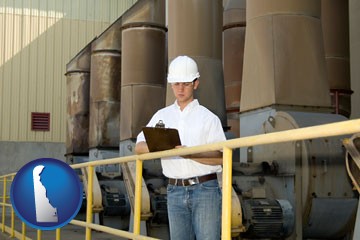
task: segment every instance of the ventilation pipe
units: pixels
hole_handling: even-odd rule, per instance
[[[358,104],[360,101],[360,69],[358,65],[358,62],[360,58],[360,32],[358,26],[360,22],[360,17],[359,13],[360,5],[360,1],[354,0],[349,0],[349,4],[350,36],[350,50],[351,54],[350,57],[351,81],[351,86],[353,90],[354,88],[354,93],[351,97],[352,101],[352,105],[351,118],[360,118],[360,105]]]
[[[122,32],[122,66],[121,101],[120,134],[120,140],[135,139],[144,126],[145,126],[156,111],[165,106],[165,82],[166,78],[165,49],[166,32],[165,23],[165,3],[162,1],[139,1],[123,15]]]
[[[123,14],[122,31],[122,67],[120,131],[120,156],[134,155],[133,151],[136,137],[142,129],[148,122],[154,113],[165,106],[166,54],[165,1],[151,0],[140,0],[131,8]],[[160,194],[154,195],[154,192],[158,192],[166,186],[162,174],[160,161],[144,161],[144,172],[142,184],[141,227],[142,235],[152,236],[161,239],[168,239],[168,228],[166,224],[160,224],[153,227],[151,223],[146,224],[145,221],[152,222],[162,221],[158,217],[164,202],[166,203],[166,194]],[[136,167],[134,162],[121,164],[127,191],[130,197],[135,194],[134,184],[135,180]],[[147,191],[147,185],[151,185],[153,191]],[[133,211],[131,211],[131,220],[133,217]]]
[[[226,108],[228,125],[230,126],[230,132],[234,134],[235,137],[240,137],[239,122],[239,115],[241,86],[243,67],[243,61],[245,37],[246,17],[246,0],[229,0],[224,8],[223,25],[223,56],[225,92]]]
[[[92,43],[91,64],[90,89],[90,115],[89,138],[89,161],[118,157],[120,99],[121,67],[121,18],[119,18],[111,25]],[[106,200],[102,201],[102,193],[107,198],[109,194],[101,191],[100,185],[105,186],[105,189],[112,185],[110,182],[98,181],[95,174],[94,181],[94,205],[93,209],[95,213],[94,218],[94,223],[101,223],[100,213],[103,209],[105,213],[111,211],[118,212],[129,207],[127,201],[120,201],[123,204],[113,205]],[[121,175],[120,167],[117,165],[98,166],[95,171],[110,179]],[[114,185],[118,196],[122,196],[124,185],[122,181],[117,181]],[[88,174],[84,169],[82,174],[87,178]]]
[[[119,138],[120,106],[121,63],[121,17],[106,30],[92,43],[91,66],[90,89],[90,117],[89,140],[89,148],[118,148]]]
[[[323,40],[320,17],[320,1],[308,0],[301,1],[293,0],[278,0],[272,1],[252,0],[247,2],[247,10],[246,14],[247,20],[242,87],[240,108],[241,112],[253,110],[269,106],[291,108],[315,107],[318,111],[323,108],[326,112],[330,110],[329,84],[326,77],[326,67]]]
[[[334,113],[343,115],[349,117],[351,113],[351,96],[352,92],[350,86],[350,59],[349,27],[349,2],[346,0],[321,0],[321,16],[324,40],[325,55],[327,70],[327,75],[330,87],[332,107],[334,108]]]
[[[274,0],[270,1],[258,0],[247,1],[246,12],[247,21],[245,41],[244,63],[240,109],[240,121],[241,137],[269,134],[277,132],[335,122],[346,120],[344,116],[332,114],[330,98],[321,19],[320,21],[321,0]],[[345,169],[344,150],[339,137],[331,137],[292,142],[252,146],[240,149],[240,163],[253,164],[272,162],[276,164],[276,172],[270,176],[263,175],[265,179],[259,184],[265,193],[262,198],[278,199],[285,197],[292,207],[294,212],[295,228],[289,239],[339,239],[351,232],[358,199],[353,196],[353,190]],[[241,182],[241,190],[253,188],[246,176],[233,176],[233,182]],[[243,165],[234,163],[233,168]],[[339,220],[334,223],[333,219]],[[347,206],[345,211],[343,206]]]
[[[67,103],[66,134],[66,156],[70,157],[74,155],[82,155],[87,156],[89,147],[88,143],[89,121],[89,104],[90,74],[91,52],[91,42],[75,56],[66,66],[66,79],[67,97],[66,95]],[[68,163],[74,163],[71,159]]]
[[[195,92],[195,96],[199,101],[203,105],[216,114],[222,122],[223,126],[227,126],[225,104],[225,99],[222,60],[222,30],[223,12],[222,1],[206,1],[191,0],[187,1],[168,1],[168,46],[169,62],[179,55],[187,55],[193,58],[198,64],[200,75],[200,83],[199,87]],[[168,105],[174,102],[174,97],[170,86],[168,86],[166,103]]]

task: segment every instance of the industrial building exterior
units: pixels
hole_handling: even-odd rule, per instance
[[[0,174],[13,173],[30,160],[42,157],[54,157],[73,164],[132,155],[137,134],[156,110],[175,101],[166,82],[166,64],[179,55],[190,55],[198,62],[202,85],[195,94],[202,104],[218,115],[229,139],[240,140],[244,138],[360,118],[360,42],[360,32],[357,26],[360,21],[360,3],[355,0],[344,1],[340,0],[218,0],[60,1],[2,1],[0,9],[0,76]],[[264,145],[237,149],[227,160],[232,163],[232,184],[227,184],[233,189],[231,230],[233,235],[252,238],[271,238],[308,239],[347,237],[353,234],[354,220],[358,198],[346,171],[345,162],[348,158],[340,135]],[[94,198],[87,203],[97,216],[105,213],[132,218],[134,214],[135,162],[96,167],[95,185],[86,191],[94,191]],[[147,235],[161,238],[149,224],[157,222],[166,226],[166,179],[161,173],[159,161],[144,162],[142,185],[141,221],[147,221]],[[258,205],[264,205],[264,218],[258,222],[252,221]],[[94,171],[81,168],[82,180],[86,185]],[[121,196],[125,205],[119,207],[109,201],[114,195]],[[329,230],[331,218],[343,219]],[[360,230],[359,215],[356,224]],[[270,219],[277,220],[268,224]]]
[[[135,0],[77,1],[59,1],[55,0],[39,1],[28,1],[24,0],[14,1],[1,0],[0,5],[0,56],[0,153],[0,173],[7,173],[15,171],[25,163],[33,159],[46,156],[64,159],[65,148],[66,120],[66,64],[94,38],[100,34],[121,15],[136,2]],[[360,82],[360,70],[357,66],[360,60],[360,34],[356,26],[360,20],[359,14],[360,8],[358,1],[350,0],[348,4],[349,10],[349,26],[351,85],[351,119],[360,117]],[[45,126],[39,126],[40,130],[32,129],[32,122],[43,116],[41,114],[45,114]],[[31,115],[39,112],[41,116]],[[225,5],[229,1],[223,1]]]
[[[52,157],[64,160],[66,127],[66,64],[87,44],[94,38],[101,33],[130,7],[134,4],[135,0],[77,1],[59,1],[55,0],[45,1],[10,1],[2,0],[0,4],[0,123],[0,173],[7,173],[16,171],[27,162],[40,157]],[[40,125],[34,126],[38,120]]]

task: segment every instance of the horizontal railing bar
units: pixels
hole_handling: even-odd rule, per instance
[[[34,240],[30,238],[29,237],[23,236],[24,235],[20,232],[16,230],[14,230],[14,237],[17,239]],[[12,228],[7,226],[5,226],[5,232],[6,232],[10,235],[12,235]]]
[[[1,206],[12,207],[12,205],[7,203],[0,203]]]
[[[91,228],[91,229],[99,231],[108,233],[116,236],[128,238],[133,239],[140,239],[138,240],[144,239],[155,240],[158,238],[154,238],[138,235],[136,235],[130,232],[125,231],[109,227],[95,224],[91,223],[87,223],[83,221],[75,220],[73,220],[69,222],[71,223],[71,224],[83,227]]]
[[[256,135],[245,137],[209,144],[198,146],[174,149],[163,151],[147,153],[139,155],[135,155],[88,162],[84,163],[70,165],[74,168],[82,168],[90,165],[93,166],[122,163],[130,161],[134,161],[138,158],[142,160],[149,160],[166,157],[179,156],[193,154],[210,151],[216,151],[221,150],[225,147],[233,149],[237,148],[260,145],[271,144],[283,142],[303,140],[335,136],[351,134],[360,132],[360,119],[350,120],[302,128]]]
[[[175,149],[164,151],[148,153],[139,155],[135,155],[102,160],[93,161],[85,163],[75,164],[71,165],[72,168],[81,168],[90,166],[94,166],[123,163],[137,160],[149,160],[166,157],[187,155],[210,151],[214,151],[221,150],[225,148],[235,149],[236,148],[285,142],[311,139],[346,135],[360,132],[360,119],[355,120],[348,120],[340,122],[326,124],[308,127],[256,135],[239,138],[216,143],[198,146]],[[117,236],[134,239],[156,239],[149,237],[143,236],[112,228],[91,223],[88,223],[72,219],[71,224],[86,227],[111,234]],[[13,173],[0,176],[0,178],[5,179],[8,177],[15,176],[16,173]],[[11,204],[1,203],[1,206],[7,206],[11,207]]]
[[[0,178],[4,178],[14,176],[17,174],[15,173],[9,173],[11,174],[1,175]],[[12,181],[10,179],[6,180],[9,181],[9,180]],[[2,181],[2,180],[1,179],[1,181]]]
[[[216,143],[198,146],[175,149],[163,151],[141,154],[139,158],[135,155],[106,159],[70,165],[73,169],[82,168],[89,166],[94,166],[123,163],[136,160],[136,158],[143,160],[149,160],[166,157],[187,155],[190,154],[194,154],[209,151],[215,151],[222,150],[224,146],[232,149],[266,144],[271,144],[290,141],[295,141],[334,136],[351,134],[360,132],[360,119],[349,120],[333,123],[282,131],[239,138]],[[17,173],[12,173],[6,175],[0,176],[2,178],[15,175]]]

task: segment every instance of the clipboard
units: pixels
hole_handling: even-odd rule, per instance
[[[143,127],[142,129],[150,152],[160,151],[167,150],[175,148],[175,146],[181,145],[181,143],[179,135],[178,130],[173,128],[155,127]]]

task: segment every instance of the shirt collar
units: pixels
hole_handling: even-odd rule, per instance
[[[183,110],[184,112],[185,110],[188,111],[194,108],[199,105],[199,103],[197,99],[195,99],[187,105]],[[176,108],[180,110],[180,106],[178,104],[176,99],[174,104]]]

